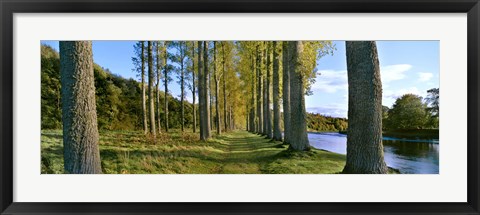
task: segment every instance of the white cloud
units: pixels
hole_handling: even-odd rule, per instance
[[[420,83],[421,82],[426,82],[430,80],[433,76],[433,74],[431,73],[427,73],[422,72],[418,73]]]
[[[330,93],[334,93],[340,90],[347,90],[348,88],[347,77],[347,71],[345,70],[336,71],[334,70],[321,70],[317,76],[316,81],[312,86],[312,90],[316,91],[316,90],[325,92]]]
[[[406,88],[395,91],[387,90],[386,89],[383,93],[383,97],[385,98],[389,98],[396,99],[406,94],[413,94],[423,96],[421,95],[422,93],[417,89],[419,88],[413,87],[409,87],[411,88]]]
[[[315,107],[307,108],[307,112],[312,113],[318,113],[327,116],[338,117],[347,118],[348,112],[348,104],[343,104],[335,103],[335,104],[320,106]]]
[[[193,101],[193,97],[189,96],[190,95],[185,95],[185,100],[189,102],[190,103],[194,102]],[[178,96],[179,100],[181,97],[182,96]],[[198,98],[195,100],[197,100],[196,103],[198,103]]]
[[[385,90],[383,91],[382,104],[390,107],[393,105],[397,98],[398,98],[406,94],[412,94],[420,96],[424,99],[427,95],[426,91],[421,91],[417,88],[415,87],[411,87],[409,88],[405,88],[395,91],[389,90]]]
[[[320,91],[328,93],[334,93],[343,90],[348,91],[348,81],[347,70],[320,70],[315,82],[312,86],[312,90],[316,91]],[[392,65],[381,67],[381,74],[382,84],[385,88],[389,87],[387,83],[398,80],[404,79],[406,76],[406,72],[410,70],[412,66],[408,64],[395,64],[397,65]]]
[[[412,68],[412,66],[408,64],[395,64],[397,65],[392,65],[381,67],[380,72],[381,70],[381,74],[382,84],[391,82],[392,81],[401,80],[405,78],[406,77],[405,73]]]

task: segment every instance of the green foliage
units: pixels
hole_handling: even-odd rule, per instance
[[[125,79],[95,64],[94,71],[96,94],[97,118],[98,126],[100,130],[129,130],[142,129],[142,123],[141,84],[133,79]],[[42,129],[59,129],[62,127],[61,114],[61,93],[59,57],[57,52],[50,47],[42,45],[41,60],[41,92],[42,102],[41,106],[42,112],[41,119]],[[171,128],[180,128],[180,101],[168,94],[169,110],[169,124]],[[192,113],[192,104],[185,102],[185,125],[191,126],[193,120]],[[162,102],[165,96],[164,92],[160,91],[160,98]],[[162,123],[165,116],[161,113]]]
[[[304,83],[306,83],[305,88],[305,95],[312,95],[313,93],[311,87],[315,82],[317,75],[319,75],[316,70],[318,60],[322,57],[326,55],[333,55],[333,51],[336,49],[332,41],[303,41],[303,50],[301,58],[302,62],[300,70],[304,75],[302,76],[305,78]]]
[[[61,110],[61,94],[60,75],[59,71],[60,69],[60,65],[59,54],[51,47],[42,45],[41,48],[41,129],[54,129],[62,127],[61,119],[62,115]]]
[[[432,128],[438,128],[439,126],[439,88],[433,88],[427,91],[428,94],[425,100],[427,102],[428,106],[427,110],[429,111],[431,115],[428,120],[427,125],[427,127]]]
[[[433,88],[427,91],[428,95],[427,96],[425,99],[428,105],[429,105],[428,109],[432,114],[434,116],[438,117],[439,115],[439,88]]]
[[[327,116],[324,116],[320,114],[314,113],[308,113],[307,116],[307,125],[309,129],[309,130],[318,131],[346,131],[348,127],[348,123],[347,119],[343,118],[339,118]]]
[[[418,129],[425,128],[430,114],[426,111],[428,106],[422,102],[422,97],[412,94],[406,94],[401,97],[397,99],[392,108],[388,112],[388,117],[384,123],[388,130],[397,129]]]
[[[97,117],[98,125],[100,129],[114,130],[121,129],[123,130],[139,128],[141,126],[140,121],[140,116],[133,113],[141,113],[141,103],[138,99],[140,96],[140,87],[133,79],[127,80],[112,74],[106,71],[98,65],[94,65],[94,69],[96,93]]]
[[[388,119],[388,114],[390,110],[390,108],[386,106],[382,106],[382,130],[386,130],[387,128],[387,126],[385,126],[389,123],[387,123]]]

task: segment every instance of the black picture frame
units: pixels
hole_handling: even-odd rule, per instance
[[[0,0],[1,22],[1,38],[0,42],[1,52],[0,65],[1,69],[0,78],[1,85],[0,102],[0,213],[5,214],[148,214],[369,214],[373,213],[408,214],[480,214],[479,205],[479,132],[478,122],[479,116],[479,63],[480,37],[479,33],[480,7],[479,0],[335,0],[233,0],[227,1],[215,0],[100,0],[68,1],[64,0]],[[468,195],[466,203],[270,203],[96,203],[37,203],[13,202],[13,135],[13,114],[15,110],[13,106],[13,13],[84,13],[130,13],[134,12],[149,13],[216,13],[220,12],[237,13],[256,13],[260,12],[271,13],[283,12],[290,13],[417,13],[467,13],[468,25],[468,130]]]

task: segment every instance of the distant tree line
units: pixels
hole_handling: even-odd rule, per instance
[[[348,120],[345,118],[326,116],[316,113],[308,113],[307,116],[307,121],[308,129],[312,131],[346,131],[348,127]]]
[[[398,130],[427,129],[438,129],[439,125],[439,88],[433,88],[427,91],[428,95],[425,99],[417,95],[411,94],[406,94],[398,98],[393,105],[391,109],[385,106],[382,107],[383,126],[383,130]]]

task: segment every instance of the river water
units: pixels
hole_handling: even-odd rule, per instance
[[[404,174],[439,174],[439,144],[438,140],[408,140],[386,137],[384,137],[383,140],[385,160],[388,166],[397,169]],[[347,139],[345,134],[333,133],[310,133],[308,134],[310,145],[316,148],[342,154],[346,154],[346,145]]]

